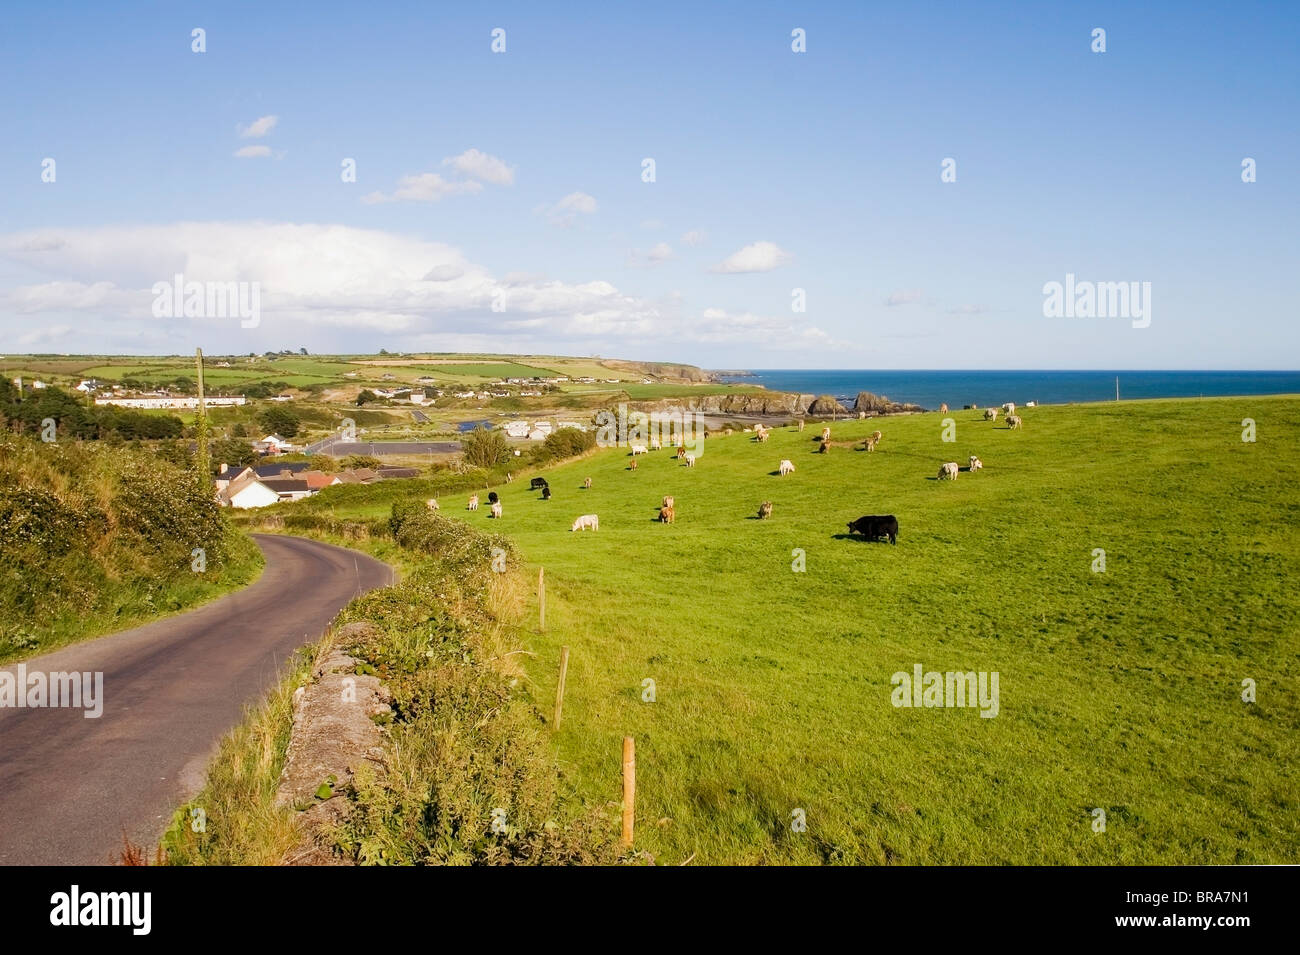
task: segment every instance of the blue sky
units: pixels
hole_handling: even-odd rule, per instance
[[[432,4],[57,3],[8,9],[1,47],[0,353],[250,351],[492,350],[683,360],[713,367],[1136,368],[1296,368],[1300,363],[1293,280],[1300,247],[1300,9],[1291,4],[708,4],[487,4],[467,10]],[[1094,282],[1151,282],[1151,322],[1043,316],[1043,285],[1070,274]],[[255,328],[230,317],[156,318],[151,287],[180,271],[187,281],[259,283],[261,312]],[[1241,182],[1242,158],[1256,160],[1258,182]],[[792,29],[806,30],[807,53],[791,52]],[[940,161],[956,160],[956,182],[940,182]],[[207,52],[191,52],[192,28],[205,29]],[[357,182],[340,181],[343,159],[356,159]],[[505,29],[506,52],[491,52],[492,29]],[[1096,27],[1106,29],[1106,53],[1090,50]],[[55,159],[55,182],[41,182],[43,159]],[[793,289],[805,290],[807,311],[792,311]],[[645,157],[655,159],[655,182],[641,181]]]

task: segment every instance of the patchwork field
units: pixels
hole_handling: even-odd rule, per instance
[[[442,511],[513,536],[529,562],[546,567],[548,630],[528,637],[528,672],[537,705],[551,713],[561,644],[571,649],[563,726],[554,739],[568,785],[597,803],[619,799],[621,738],[637,738],[638,844],[663,861],[920,863],[1244,863],[1300,860],[1296,778],[1300,717],[1296,683],[1300,512],[1289,481],[1300,465],[1299,400],[1288,397],[1128,403],[1024,409],[1022,432],[958,410],[956,443],[942,443],[940,414],[837,423],[830,455],[814,455],[816,430],[781,429],[763,446],[744,433],[709,440],[696,468],[684,468],[667,450],[647,456],[630,472],[625,450],[607,450],[547,472],[555,498],[545,503],[520,480],[501,488],[505,516],[499,524],[447,497]],[[927,670],[999,673],[999,715],[982,719],[979,709],[894,707],[891,676],[920,664]],[[898,546],[847,538],[848,520],[888,512],[900,520]],[[980,455],[986,470],[939,483],[938,465]],[[599,533],[570,533],[571,521],[584,512],[600,515]],[[885,433],[880,449],[870,454],[849,445],[877,427]],[[662,495],[676,496],[676,524],[653,521]],[[1257,421],[1257,442],[1241,440],[1246,417]],[[773,476],[781,458],[795,461],[793,476]],[[1246,679],[1256,681],[1258,702],[1242,702]],[[754,519],[763,500],[775,503],[771,520]],[[337,509],[377,516],[386,504]],[[792,831],[795,809],[806,814],[807,832]],[[795,548],[806,554],[806,572],[792,571]],[[1094,572],[1096,548],[1105,550],[1105,572]]]

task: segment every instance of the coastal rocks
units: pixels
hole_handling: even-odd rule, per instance
[[[807,408],[807,413],[811,415],[835,415],[846,414],[848,410],[836,399],[829,395],[823,395],[816,398]]]
[[[790,416],[804,413],[811,396],[777,392],[759,392],[761,393],[705,395],[686,401],[688,410],[710,415],[763,416]],[[665,399],[651,402],[633,402],[630,406],[636,410],[648,412],[682,410],[682,402],[678,399]]]
[[[879,396],[867,391],[860,391],[854,402],[853,411],[870,415],[878,415],[923,412],[923,408],[916,404],[892,402],[884,395]]]

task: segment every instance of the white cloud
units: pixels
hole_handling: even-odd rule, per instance
[[[260,138],[268,134],[278,124],[278,115],[268,115],[259,118],[247,126],[238,127],[239,137],[244,138]]]
[[[536,213],[545,215],[552,224],[564,227],[572,226],[580,214],[585,215],[594,214],[598,209],[597,201],[591,196],[579,191],[568,194],[556,203],[550,206],[540,206],[535,209]]]
[[[399,179],[398,187],[393,194],[389,195],[376,191],[363,196],[363,201],[369,204],[402,200],[435,202],[452,195],[479,193],[483,187],[480,183],[472,180],[458,181],[448,181],[435,172],[404,176]]]
[[[452,167],[459,172],[472,178],[498,185],[513,185],[516,171],[500,159],[472,148],[458,156],[443,159],[443,165]]]
[[[262,158],[271,156],[271,150],[268,146],[262,145],[250,145],[238,149],[233,155],[238,158]]]
[[[705,232],[698,230],[691,230],[682,235],[681,240],[683,244],[693,247],[698,246],[704,242],[706,238]]]
[[[686,337],[697,342],[726,343],[744,342],[749,345],[780,350],[824,347],[835,344],[829,335],[815,326],[804,325],[786,318],[761,316],[746,312],[737,313],[714,307],[704,309],[698,319],[691,322]]]
[[[825,346],[826,333],[787,317],[772,318],[714,308],[687,314],[678,295],[655,301],[628,295],[601,278],[571,284],[528,272],[510,272],[499,278],[448,244],[381,231],[341,225],[253,222],[184,222],[158,225],[55,228],[0,234],[0,258],[48,277],[46,281],[0,290],[0,333],[12,340],[37,328],[69,328],[79,347],[101,347],[110,340],[150,354],[191,347],[197,324],[231,350],[262,350],[257,337],[300,339],[306,344],[328,340],[374,350],[376,333],[383,333],[388,347],[513,351],[569,349],[574,354],[635,352],[666,341],[734,343],[779,349]],[[170,283],[178,272],[189,282],[259,282],[262,317],[259,332],[241,331],[238,321],[218,319],[160,319],[152,317],[153,283]],[[505,302],[505,312],[492,311],[493,298]]]
[[[484,189],[482,182],[508,186],[514,182],[514,170],[499,159],[475,149],[470,149],[458,156],[445,158],[442,164],[469,178],[465,179],[447,179],[438,173],[428,172],[405,175],[399,179],[397,189],[391,194],[375,191],[362,196],[362,201],[369,204],[396,201],[417,201],[436,202],[447,196],[478,193]]]
[[[442,282],[449,281],[462,277],[464,274],[464,270],[461,266],[453,264],[444,264],[433,267],[423,278],[424,281]]]
[[[628,266],[637,266],[643,264],[652,266],[674,258],[674,251],[667,242],[660,242],[644,253],[637,248],[628,253],[627,262]]]
[[[902,289],[893,291],[883,303],[887,306],[895,306],[909,304],[914,304],[923,301],[925,297],[925,290],[915,289]]]
[[[732,274],[762,272],[774,270],[789,261],[791,256],[774,243],[762,241],[745,246],[711,269],[713,272]]]

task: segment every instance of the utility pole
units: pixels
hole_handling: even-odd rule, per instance
[[[201,348],[196,348],[196,361],[198,392],[198,411],[196,432],[197,444],[196,464],[201,484],[206,485],[210,479],[210,473],[205,404],[205,395],[203,373],[203,358]]]

